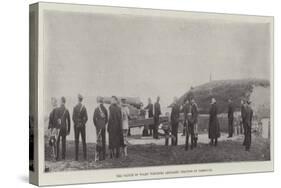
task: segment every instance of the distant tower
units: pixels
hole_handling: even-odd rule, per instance
[[[212,73],[210,73],[209,80],[210,83],[212,80]]]

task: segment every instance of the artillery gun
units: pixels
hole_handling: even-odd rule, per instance
[[[119,102],[122,99],[126,99],[126,102],[128,106],[130,114],[129,126],[130,128],[146,126],[153,124],[154,124],[154,118],[147,118],[140,115],[141,106],[143,105],[139,97],[117,97]],[[161,116],[160,119],[160,123],[165,124],[169,123],[169,117],[167,116]],[[111,97],[102,97],[105,104],[111,104]]]

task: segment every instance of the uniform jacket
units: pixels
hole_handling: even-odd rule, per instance
[[[191,105],[191,121],[190,119],[191,123],[196,124],[198,121],[198,108],[196,103],[195,103]]]
[[[62,106],[58,108],[58,123],[57,128],[59,128],[62,133],[65,134],[69,134],[70,132],[71,122],[70,118],[70,114],[68,110],[69,109],[67,109],[63,106]]]
[[[161,114],[161,108],[160,103],[156,102],[154,105],[154,117],[159,118],[159,117]]]
[[[72,119],[74,123],[74,126],[85,126],[86,123],[88,119],[87,111],[84,105],[83,105],[79,103],[79,104],[76,105],[73,110],[73,114]]]
[[[190,111],[190,104],[184,104],[182,107],[181,111],[184,115],[185,120],[187,120],[188,116],[188,114]]]
[[[251,107],[247,106],[246,108],[245,106],[245,122],[247,126],[251,126],[252,122],[253,115],[253,111]]]
[[[49,122],[48,129],[58,128],[57,127],[58,112],[58,108],[54,108],[50,113],[49,118]]]
[[[232,104],[231,102],[228,106],[228,118],[233,118],[234,110],[233,102]]]
[[[172,108],[171,115],[171,123],[178,123],[179,122],[180,112],[180,106],[178,104],[174,104]]]
[[[107,122],[108,124],[108,114],[107,109],[103,106],[105,105],[101,104],[95,109],[93,117],[93,121],[95,126],[98,131],[101,129],[105,129],[106,127]]]

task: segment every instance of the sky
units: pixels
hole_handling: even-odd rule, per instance
[[[44,14],[44,62],[45,66],[44,81],[45,101],[50,101],[50,97],[58,97],[63,96],[76,97],[79,92],[86,97],[107,96],[111,95],[138,97],[145,103],[148,96],[154,100],[159,95],[164,106],[170,104],[174,96],[179,97],[191,87],[208,82],[211,74],[213,79],[265,78],[270,79],[270,50],[269,25],[265,23],[254,23],[234,22],[218,19],[206,19],[172,18],[156,16],[108,15],[104,14],[49,11]]]

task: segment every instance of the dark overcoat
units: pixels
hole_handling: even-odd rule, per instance
[[[253,111],[251,107],[245,107],[245,126],[247,127],[251,127],[253,115]]]
[[[228,117],[229,119],[233,119],[234,117],[234,108],[233,103],[230,103],[228,106]]]
[[[70,133],[71,125],[70,114],[68,110],[69,109],[67,109],[63,106],[62,106],[58,108],[58,118],[59,122],[58,123],[57,128],[60,129],[61,135],[65,135]]]
[[[174,125],[172,124],[177,124],[179,122],[180,112],[180,106],[176,104],[174,104],[172,108],[171,115],[170,119],[171,117],[171,124]]]
[[[122,125],[122,117],[121,108],[116,104],[112,104],[109,108],[109,113],[108,128],[107,128],[109,136],[109,149],[113,149],[118,148],[123,144],[123,140]]]
[[[49,116],[49,120],[48,129],[58,128],[57,127],[58,112],[58,108],[55,108],[50,112]]]
[[[196,103],[195,103],[191,105],[191,118],[190,121],[192,125],[193,123],[193,125],[198,123],[198,108]]]
[[[156,102],[154,105],[154,115],[155,117],[159,117],[161,114],[161,108],[160,103]]]
[[[217,111],[218,111],[216,103],[213,104],[212,103],[209,111],[209,130],[208,128],[209,137],[210,139],[214,139],[220,137],[220,129],[219,122],[217,116]]]

